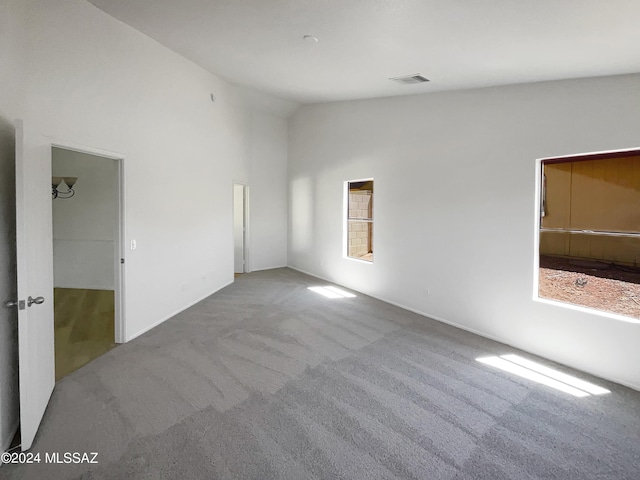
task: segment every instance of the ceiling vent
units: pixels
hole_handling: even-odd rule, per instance
[[[398,77],[392,78],[389,79],[405,85],[417,84],[422,83],[429,82],[429,79],[426,78],[419,74],[412,75]]]

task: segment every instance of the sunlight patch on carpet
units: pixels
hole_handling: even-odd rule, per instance
[[[584,397],[592,395],[600,395],[610,393],[610,391],[601,387],[553,369],[516,355],[510,354],[506,355],[476,358],[477,361],[503,370],[533,381],[553,388],[578,397]]]
[[[339,288],[332,286],[317,286],[315,287],[308,287],[308,289],[315,292],[328,298],[334,299],[341,298],[353,298],[357,296]]]

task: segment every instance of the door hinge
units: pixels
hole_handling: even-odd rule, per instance
[[[123,258],[121,258],[120,261],[121,264],[124,264],[125,263],[125,259]]]

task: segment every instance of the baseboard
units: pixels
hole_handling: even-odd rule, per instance
[[[138,337],[159,325],[171,318],[187,309],[203,300],[211,295],[232,284],[233,280],[229,282],[200,297],[192,302],[170,314],[164,317],[150,325],[130,336],[125,340],[125,343],[130,341]]]
[[[600,374],[588,372],[580,367],[571,364],[563,363],[512,343],[504,339],[448,320],[438,316],[409,307],[382,297],[365,293],[347,286],[339,285],[392,305],[417,314],[474,334],[506,345],[522,351],[566,366],[574,369],[635,390],[640,391],[640,385],[638,385]],[[288,268],[319,279],[336,284],[335,281],[289,265]]]
[[[253,269],[250,271],[244,273],[250,273],[259,271],[263,271],[276,269],[281,268],[288,268],[288,266],[286,265],[283,265],[279,266],[274,266],[261,268]]]

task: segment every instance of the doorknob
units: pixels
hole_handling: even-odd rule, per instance
[[[35,299],[30,296],[29,296],[27,300],[27,306],[29,307],[34,304],[38,304],[37,305],[44,303],[45,300],[44,297],[40,296],[35,298]]]

